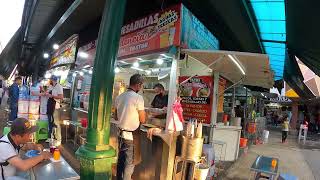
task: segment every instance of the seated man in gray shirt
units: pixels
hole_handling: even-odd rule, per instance
[[[31,137],[33,133],[37,130],[37,126],[31,126],[29,121],[23,118],[17,118],[12,122],[11,129],[10,133],[0,138],[0,167],[1,165],[0,172],[1,174],[0,179],[5,180],[12,179],[12,177],[16,176],[16,171],[17,169],[21,171],[26,171],[33,167],[43,160],[50,159],[51,155],[50,152],[41,151],[43,150],[42,145],[29,143]],[[39,150],[40,154],[38,156],[23,160],[19,156],[19,149],[26,150]]]

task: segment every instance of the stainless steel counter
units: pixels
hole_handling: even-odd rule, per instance
[[[61,161],[57,162],[53,162],[49,160],[45,161],[44,161],[40,163],[34,167],[32,169],[31,175],[31,179],[40,180],[58,180],[69,179],[67,180],[76,179],[80,179],[80,177],[71,167],[64,159],[65,158],[61,157]]]

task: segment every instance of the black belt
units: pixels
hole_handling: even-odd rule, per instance
[[[118,127],[119,131],[124,132],[122,131],[127,132],[135,132],[133,131],[126,130],[124,129],[119,128]]]

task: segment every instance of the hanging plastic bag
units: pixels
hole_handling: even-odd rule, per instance
[[[169,122],[167,128],[167,130],[172,131],[182,131],[183,129],[183,125],[184,121],[182,112],[183,112],[182,106],[180,102],[181,99],[179,98],[177,98],[173,104],[171,113],[169,117]]]

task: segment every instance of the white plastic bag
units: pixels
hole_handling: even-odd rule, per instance
[[[169,117],[169,122],[167,126],[167,130],[172,131],[182,131],[183,129],[183,123],[184,121],[182,113],[183,111],[182,107],[180,103],[180,100],[175,100],[175,101],[172,106],[172,112]]]

